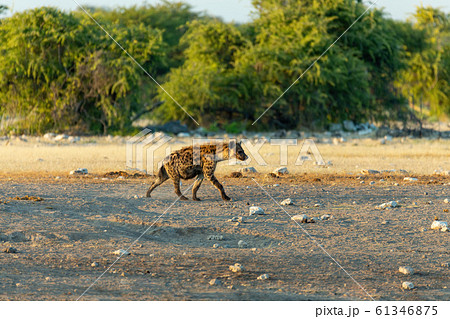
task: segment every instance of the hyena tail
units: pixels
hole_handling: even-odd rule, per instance
[[[148,190],[146,194],[147,197],[151,197],[150,195],[153,190],[167,180],[169,177],[166,170],[164,165],[162,165],[158,172],[157,179],[156,179]]]

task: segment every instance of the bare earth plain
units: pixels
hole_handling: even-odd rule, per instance
[[[308,164],[300,168],[287,165],[292,173],[278,178],[266,176],[276,163],[261,168],[253,164],[260,173],[244,173],[243,178],[230,178],[229,173],[241,167],[219,167],[217,174],[232,202],[223,202],[215,188],[205,180],[198,194],[202,201],[177,201],[170,181],[153,191],[152,198],[142,197],[155,177],[104,175],[112,170],[124,169],[124,146],[112,142],[106,145],[45,145],[40,142],[11,144],[0,146],[0,300],[76,300],[81,296],[80,300],[371,300],[450,300],[449,233],[429,229],[435,218],[450,222],[449,205],[443,201],[449,197],[450,177],[432,175],[433,169],[449,169],[449,141],[414,141],[407,142],[394,141],[388,145],[380,145],[375,142],[353,142],[343,146],[317,145],[325,161],[332,160],[333,166],[321,169]],[[332,219],[297,225],[290,216],[306,213],[310,218],[331,214]],[[361,169],[393,169],[397,170],[375,175],[359,175]],[[69,176],[68,171],[84,166],[91,172],[85,176]],[[394,199],[400,207],[380,211],[376,206]],[[264,208],[265,215],[248,216],[251,204]],[[246,270],[239,273],[230,272],[229,266],[239,262]],[[400,266],[414,267],[415,274],[405,275],[398,272]],[[125,248],[131,253],[119,259],[111,252]],[[274,201],[280,202],[290,197],[294,204],[281,208]],[[415,290],[402,290],[403,281],[414,282]],[[191,181],[184,181],[182,188],[190,193]],[[237,246],[240,239],[248,244],[244,249]],[[404,176],[417,177],[417,181],[405,181]],[[229,221],[234,217],[245,217],[242,222]],[[267,281],[256,279],[263,274],[269,274]],[[219,285],[209,285],[211,279],[219,279]],[[2,252],[10,247],[15,248],[17,253]]]

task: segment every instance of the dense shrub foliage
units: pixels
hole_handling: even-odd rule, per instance
[[[240,25],[225,23],[215,18],[196,13],[186,4],[165,2],[156,6],[149,5],[111,10],[88,8],[94,18],[204,127],[237,132],[246,129],[301,128],[320,129],[331,123],[348,119],[356,121],[377,120],[407,120],[415,111],[437,116],[450,114],[449,100],[450,46],[448,15],[431,7],[419,7],[409,21],[395,21],[388,18],[379,9],[371,9],[305,73],[308,67],[368,8],[358,0],[253,0],[254,18],[250,23]],[[0,108],[1,130],[5,132],[40,134],[48,130],[84,133],[127,133],[135,119],[146,116],[160,122],[177,119],[193,126],[193,122],[166,93],[161,90],[82,10],[66,13],[53,8],[43,7],[0,18]],[[250,126],[300,75],[301,77],[254,126]]]

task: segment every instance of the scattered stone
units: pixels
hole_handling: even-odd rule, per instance
[[[320,207],[322,205],[318,203],[317,203],[313,205],[315,206],[313,207]]]
[[[71,136],[68,138],[68,142],[72,143],[76,143],[76,142],[80,141],[80,137],[76,136]]]
[[[126,255],[130,255],[130,253],[128,251],[121,249],[114,251],[113,254],[121,256]]]
[[[78,169],[70,171],[69,175],[83,175],[88,174],[88,170],[85,168],[78,168]]]
[[[352,122],[354,121],[349,120],[345,120],[344,122],[343,120],[343,125],[345,130],[348,131],[356,132],[354,131],[356,131],[356,127],[354,123]]]
[[[218,286],[222,284],[223,283],[219,280],[217,279],[213,279],[211,280],[210,280],[209,284],[212,286]]]
[[[55,138],[54,136],[54,141],[60,141],[65,140],[69,138],[69,136],[65,134],[61,134],[57,135]]]
[[[448,198],[446,198],[445,200],[444,198],[444,203],[449,203],[450,202]]]
[[[322,220],[328,220],[332,218],[332,216],[328,214],[324,214],[326,215],[323,215],[319,218]]]
[[[376,183],[373,181],[372,181],[368,184],[373,185]]]
[[[289,198],[288,198],[284,200],[279,204],[284,205],[293,205],[293,201]]]
[[[406,275],[410,275],[414,274],[414,271],[412,267],[408,266],[403,266],[399,267],[399,272],[404,274]]]
[[[255,215],[264,215],[264,210],[262,208],[255,206],[251,206],[249,209],[249,214],[250,216]]]
[[[12,247],[9,247],[5,249],[4,252],[7,253],[18,253],[18,250]]]
[[[296,221],[303,223],[306,223],[308,219],[308,216],[305,214],[298,214],[300,215],[296,215],[290,218],[293,220]]]
[[[231,270],[231,271],[236,273],[245,271],[245,269],[241,264],[237,263],[233,264],[235,265],[229,266],[229,270]]]
[[[397,202],[393,201],[389,201],[391,202],[384,203],[376,207],[380,208],[378,209],[383,209],[396,207],[398,206]]]
[[[56,134],[54,133],[46,133],[43,137],[46,139],[51,140],[55,138]]]
[[[220,248],[221,246],[217,243],[216,242],[213,246],[213,248]]]
[[[448,176],[450,176],[450,170],[446,170],[438,169],[440,170],[436,170],[432,173],[435,175]]]
[[[209,237],[208,235],[208,240],[214,240],[221,241],[225,238],[221,235],[210,235]]]
[[[242,173],[257,173],[257,170],[253,167],[244,167],[243,169],[242,167],[239,171]]]
[[[240,217],[239,215],[239,217],[235,216],[228,220],[230,222],[241,222],[241,223],[245,221],[244,217]]]
[[[289,174],[289,172],[287,168],[285,167],[280,167],[276,169],[272,172],[277,175],[282,175]]]
[[[376,170],[368,169],[362,169],[361,172],[362,174],[367,175],[373,175],[380,174],[380,171]]]
[[[40,197],[36,196],[31,196],[27,195],[25,196],[21,196],[23,197],[17,196],[13,198],[10,199],[14,200],[22,200],[39,201],[43,201],[44,199]]]
[[[267,274],[263,274],[258,277],[256,278],[259,280],[265,280],[269,279],[269,275]]]
[[[97,267],[100,265],[96,262],[93,262],[91,265],[91,267]]]
[[[279,187],[281,185],[277,184],[274,184],[271,186],[275,187]]]
[[[436,220],[431,224],[431,229],[441,230],[445,227],[446,228],[448,228],[447,222]]]
[[[241,240],[238,242],[238,247],[241,248],[247,248],[248,246],[248,245],[245,241]]]
[[[320,219],[317,217],[313,217],[309,219],[308,222],[313,223],[318,222]]]
[[[360,184],[364,184],[365,182],[366,181],[361,181]]]
[[[396,186],[399,186],[399,183],[395,183],[392,185]]]
[[[442,232],[446,232],[449,231],[448,227],[446,226],[442,227],[441,230]]]
[[[404,181],[416,181],[419,179],[412,177],[406,177],[405,176]]]
[[[450,267],[450,263],[446,262],[442,263],[441,262],[441,267],[448,267],[446,268]]]
[[[402,288],[406,290],[410,290],[414,289],[414,284],[411,282],[403,282],[402,284]]]

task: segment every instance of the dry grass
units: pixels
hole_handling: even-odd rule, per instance
[[[328,167],[315,166],[312,161],[306,161],[301,167],[294,164],[301,150],[302,140],[295,146],[289,146],[287,166],[292,173],[316,173],[323,174],[346,173],[357,173],[363,168],[380,170],[395,169],[404,169],[413,174],[428,175],[438,168],[450,170],[450,140],[426,140],[408,139],[402,142],[399,138],[382,146],[379,141],[368,139],[355,139],[338,145],[328,144],[316,144],[325,162],[331,161],[333,165]],[[126,169],[126,152],[125,139],[109,140],[102,138],[94,138],[75,144],[62,144],[42,142],[38,139],[29,138],[27,142],[18,141],[4,142],[0,149],[0,173],[41,173],[68,174],[70,170],[80,167],[86,168],[93,173],[101,173]],[[261,166],[252,158],[248,165],[256,168],[258,172],[267,173],[280,166],[280,147],[266,143],[259,152],[266,162],[267,166]],[[239,169],[242,165],[229,165],[225,162],[218,165],[218,174],[228,174]],[[178,139],[170,143],[172,151],[192,143],[186,139]],[[155,163],[161,160],[165,155],[166,149],[161,149],[155,155]]]

